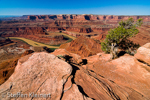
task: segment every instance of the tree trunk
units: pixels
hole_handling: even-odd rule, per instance
[[[110,58],[111,60],[118,57],[117,54],[118,56],[118,47],[116,43],[111,43]]]

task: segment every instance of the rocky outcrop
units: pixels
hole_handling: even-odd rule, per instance
[[[92,39],[84,37],[85,36],[82,36],[78,37],[78,38],[74,40],[69,43],[61,45],[60,48],[63,48],[70,52],[80,55],[82,57],[86,57],[94,55],[99,52],[101,52],[101,45]]]
[[[0,98],[3,100],[10,99],[9,94],[15,94],[19,93],[24,95],[16,96],[12,96],[11,99],[42,99],[55,100],[59,100],[61,99],[66,100],[67,98],[74,99],[72,98],[77,98],[81,100],[89,100],[91,99],[87,97],[80,93],[76,84],[74,84],[70,83],[71,79],[71,77],[69,78],[72,72],[72,68],[70,65],[63,61],[59,59],[55,56],[54,55],[42,52],[40,53],[34,53],[31,55],[30,55],[20,58],[13,74],[5,83],[0,86]]]
[[[142,100],[146,100],[150,99],[150,89],[149,91],[150,83],[149,85],[150,67],[145,64],[140,62],[133,56],[131,56],[127,54],[121,57],[114,60],[110,60],[110,54],[98,53],[99,54],[95,55],[88,57],[86,57],[82,58],[87,60],[87,64],[85,65],[78,65],[70,62],[70,63],[73,67],[73,74],[72,82],[77,85],[80,91],[82,91],[81,93],[95,100]],[[69,52],[68,52],[63,49],[58,49],[58,51],[56,50],[54,54],[69,54]]]
[[[142,100],[142,99],[146,100],[150,99],[150,92],[149,88],[150,86],[149,82],[150,70],[149,66],[139,62],[136,58],[132,56],[126,55],[117,59],[110,61],[109,62],[110,55],[101,53],[103,54],[101,54],[95,55],[87,58],[88,65],[84,65],[77,70],[75,76],[75,83],[81,87],[83,88],[84,94],[88,95],[90,98],[94,98],[96,100]]]
[[[138,60],[148,64],[149,66],[150,64],[150,43],[148,43],[144,45],[138,49],[136,54],[135,55],[135,56]]]
[[[126,54],[123,56],[113,60],[110,60],[110,54],[98,53],[95,55],[88,57],[81,58],[87,61],[87,63],[79,64],[75,63],[76,59],[81,59],[80,55],[74,54],[69,52],[64,49],[56,49],[53,53],[49,54],[44,52],[38,53],[34,53],[23,57],[19,60],[17,65],[13,74],[5,83],[0,86],[0,96],[2,100],[9,99],[9,93],[16,94],[13,99],[39,99],[61,100],[59,99],[66,100],[70,100],[74,99],[79,100],[149,100],[150,98],[150,68],[145,64],[140,62],[133,56]],[[34,97],[34,94],[48,94],[44,97]],[[68,55],[72,60],[67,60],[64,55]],[[65,61],[61,60],[61,57],[65,59]],[[21,93],[25,97],[21,98]],[[18,91],[20,94],[16,95]]]

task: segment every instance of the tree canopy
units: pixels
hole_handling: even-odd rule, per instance
[[[132,46],[133,45],[129,45],[129,44],[133,44],[134,43],[127,39],[130,37],[133,37],[134,36],[139,32],[137,28],[137,27],[142,25],[143,22],[141,21],[144,19],[138,19],[135,23],[133,19],[134,18],[129,18],[129,19],[125,21],[121,21],[119,22],[119,26],[117,28],[111,29],[110,30],[106,36],[105,40],[102,42],[101,43],[102,48],[101,49],[107,53],[110,53],[110,47],[111,43],[116,43],[119,47],[123,49],[127,49]],[[126,43],[129,43],[127,46]],[[129,47],[125,47],[128,46],[129,46]]]

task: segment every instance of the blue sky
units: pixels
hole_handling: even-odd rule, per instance
[[[90,14],[107,15],[150,15],[150,0],[0,0],[0,15],[30,15],[49,14]]]

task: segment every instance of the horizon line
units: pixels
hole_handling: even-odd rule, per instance
[[[29,14],[17,15],[1,15],[0,13],[0,16],[30,16],[28,15],[32,16],[33,15],[33,16],[40,15],[108,15],[121,16],[150,16],[150,15],[123,15],[119,14],[121,15],[117,14]]]

